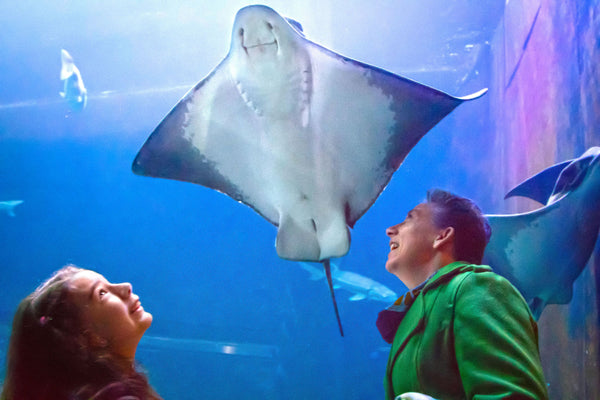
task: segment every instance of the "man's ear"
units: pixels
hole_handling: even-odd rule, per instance
[[[438,232],[438,234],[435,238],[433,244],[433,249],[439,249],[448,244],[453,244],[455,236],[455,231],[453,227],[446,227]]]

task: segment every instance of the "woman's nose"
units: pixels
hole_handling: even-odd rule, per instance
[[[114,285],[115,290],[119,297],[126,299],[130,297],[132,293],[132,286],[130,283],[126,282],[127,283],[123,283]]]

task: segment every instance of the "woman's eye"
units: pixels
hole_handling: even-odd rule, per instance
[[[99,292],[99,296],[102,297],[106,294],[108,293],[108,291],[104,289],[100,289]]]

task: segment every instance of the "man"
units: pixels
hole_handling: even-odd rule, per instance
[[[518,291],[504,278],[492,272],[490,267],[480,265],[492,229],[478,207],[472,201],[441,190],[427,192],[427,202],[419,204],[409,212],[404,222],[390,227],[385,231],[390,239],[390,250],[385,268],[400,279],[410,290],[387,309],[379,314],[377,325],[384,339],[392,344],[384,383],[387,400],[403,394],[406,399],[427,398],[424,394],[440,400],[463,399],[548,399],[539,356],[536,324],[526,303]]]

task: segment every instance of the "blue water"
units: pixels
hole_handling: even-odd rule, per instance
[[[28,1],[0,3],[0,51],[0,201],[22,199],[15,218],[0,213],[0,283],[4,297],[0,303],[0,354],[4,358],[9,327],[16,304],[50,274],[67,262],[93,269],[115,282],[129,281],[155,320],[137,354],[156,388],[167,399],[230,399],[235,397],[281,399],[381,399],[387,349],[373,322],[385,304],[371,301],[348,302],[349,293],[336,292],[346,337],[340,338],[327,286],[322,282],[313,282],[297,264],[277,258],[274,246],[276,228],[250,209],[217,192],[193,184],[141,177],[131,173],[131,162],[153,128],[186,91],[209,72],[227,53],[232,20],[243,2],[173,1],[119,1],[93,2],[65,1],[44,3]],[[319,2],[319,13],[311,2],[269,2],[275,9],[302,22],[308,37],[345,55],[400,73],[405,71],[415,79],[461,96],[486,86],[485,68],[478,67],[479,77],[467,74],[474,63],[454,61],[469,58],[463,47],[453,50],[443,36],[461,26],[476,33],[463,40],[479,42],[490,32],[492,9],[480,10],[457,3],[432,13],[441,2],[432,1],[425,13],[417,1],[407,2],[401,11],[396,2],[380,0],[367,7],[364,2]],[[354,227],[350,254],[338,261],[342,268],[371,277],[399,293],[405,288],[384,270],[387,248],[386,227],[403,219],[406,212],[423,199],[429,187],[442,187],[474,198],[486,209],[486,166],[473,171],[444,151],[452,141],[463,141],[484,152],[491,144],[479,138],[486,121],[476,116],[486,103],[464,105],[431,131],[414,149],[377,202]],[[60,48],[70,51],[88,88],[88,107],[81,113],[71,113],[59,97]],[[468,128],[457,123],[463,115],[471,119]]]

